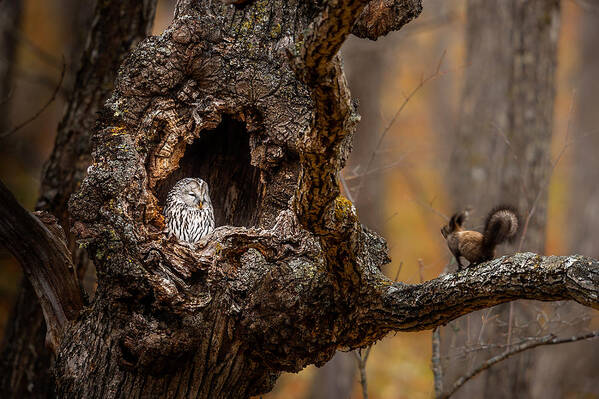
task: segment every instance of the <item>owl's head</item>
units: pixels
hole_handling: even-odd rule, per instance
[[[175,184],[175,185],[169,194],[169,199],[175,199],[183,203],[187,206],[195,208],[202,209],[206,206],[211,206],[208,186],[206,182],[199,178],[184,178]],[[176,196],[176,199],[171,197]]]

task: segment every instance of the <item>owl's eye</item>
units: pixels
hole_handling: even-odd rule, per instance
[[[194,192],[188,192],[188,196],[189,194],[190,196],[195,197],[195,196]]]

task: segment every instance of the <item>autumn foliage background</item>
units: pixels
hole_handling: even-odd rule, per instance
[[[365,106],[359,107],[364,121],[373,120],[382,128],[369,133],[378,138],[411,91],[425,78],[434,74],[440,62],[440,73],[417,90],[385,135],[381,145],[376,148],[377,172],[361,178],[366,166],[351,158],[344,175],[353,187],[361,179],[381,179],[380,190],[375,194],[381,206],[375,210],[384,222],[380,232],[387,239],[393,261],[384,272],[394,278],[402,264],[398,279],[410,283],[434,278],[442,272],[449,259],[449,253],[439,231],[444,220],[439,214],[448,214],[453,211],[444,181],[451,149],[443,145],[456,126],[463,78],[466,68],[464,30],[466,17],[464,0],[426,0],[422,15],[403,29],[375,42],[363,41],[352,36],[344,46],[346,70],[350,83],[373,77],[355,73],[356,59],[377,53],[378,71],[382,71],[380,93],[374,112],[364,113]],[[48,101],[60,78],[63,56],[66,64],[66,75],[58,96],[39,117],[9,137],[0,139],[0,178],[29,210],[35,207],[43,164],[51,152],[56,131],[77,66],[79,54],[71,50],[83,46],[92,2],[79,0],[24,1],[22,29],[15,33],[18,41],[17,58],[11,95],[8,99],[0,99],[9,112],[0,116],[5,121],[0,126],[12,127],[29,118]],[[400,333],[386,338],[374,347],[367,366],[370,398],[431,398],[433,387],[430,367],[431,333]],[[574,137],[582,132],[568,126],[576,103],[577,77],[583,65],[579,63],[580,23],[583,2],[563,1],[559,45],[556,104],[554,117],[553,158],[564,148],[567,132]],[[546,254],[568,254],[564,229],[569,201],[574,192],[569,183],[573,158],[567,149],[553,172],[549,188],[549,209]],[[0,248],[0,334],[5,325],[21,278],[20,267],[4,249]],[[285,374],[267,398],[307,398],[316,368],[310,367],[296,375]],[[161,0],[153,32],[157,35],[167,26],[172,16],[173,1]],[[357,379],[353,397],[361,397]],[[568,351],[567,345],[552,350]],[[594,11],[599,24],[599,7]],[[358,212],[374,211],[361,209],[358,205]],[[0,1],[0,19],[3,5]]]

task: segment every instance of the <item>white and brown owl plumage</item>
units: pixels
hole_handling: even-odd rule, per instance
[[[197,242],[203,237],[209,234],[215,228],[214,214],[207,184],[202,179],[196,178],[184,178],[177,182],[173,187],[168,194],[164,211],[166,222],[168,232],[176,237],[178,240],[192,244]]]

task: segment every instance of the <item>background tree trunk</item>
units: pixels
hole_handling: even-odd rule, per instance
[[[38,208],[50,211],[57,216],[67,234],[76,265],[80,270],[82,276],[89,265],[84,251],[78,249],[71,234],[67,202],[73,192],[80,184],[90,161],[90,135],[97,115],[111,91],[118,67],[133,46],[148,34],[152,24],[156,1],[150,0],[133,4],[109,1],[99,2],[94,11],[94,21],[88,36],[88,45],[81,57],[81,64],[65,116],[58,128],[54,150],[44,170]],[[0,368],[0,396],[7,398],[36,397],[42,398],[54,396],[54,383],[51,369],[52,357],[45,345],[46,332],[43,315],[35,294],[28,281],[24,279],[3,338]]]
[[[456,209],[473,206],[477,216],[467,225],[481,229],[486,213],[496,204],[507,203],[519,207],[523,222],[529,217],[522,249],[544,252],[548,180],[550,172],[550,149],[554,100],[557,41],[559,29],[559,0],[527,0],[493,1],[469,0],[467,7],[467,70],[461,105],[459,126],[450,163],[448,181]],[[505,323],[503,328],[496,327],[496,323],[481,323],[482,316],[472,315],[443,329],[443,351],[446,356],[451,348],[476,344],[488,337],[493,342],[509,342],[533,332],[511,330],[515,320],[531,320],[533,315],[528,306],[520,304],[508,304],[494,310],[493,315]],[[457,393],[458,397],[481,397],[492,398],[531,397],[530,369],[534,367],[533,355],[530,351],[486,372],[486,377],[471,382]],[[468,356],[465,363],[445,365],[445,387],[461,376],[481,357]],[[518,242],[507,250],[518,251]]]
[[[599,181],[599,159],[595,150],[599,147],[599,116],[596,110],[599,90],[599,17],[593,9],[582,9],[579,33],[581,47],[576,95],[573,99],[574,114],[570,129],[573,150],[571,176],[569,183],[572,187],[580,187],[580,191],[568,198],[569,204],[565,226],[569,252],[583,254],[595,257],[599,256],[599,234],[593,227],[599,225],[599,187],[595,182]],[[582,341],[568,346],[567,350],[562,351],[545,348],[538,353],[538,365],[534,377],[534,397],[552,399],[581,396],[599,396],[599,346],[596,342]],[[563,303],[557,311],[563,321],[569,324],[569,327],[564,326],[564,335],[569,334],[574,335],[580,330],[589,328],[589,318],[592,314],[588,310],[570,303]]]

